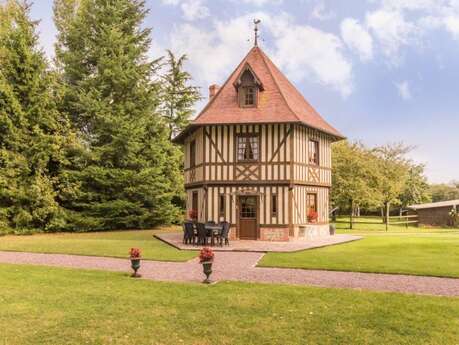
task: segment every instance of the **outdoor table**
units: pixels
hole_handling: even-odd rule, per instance
[[[210,232],[211,240],[211,246],[214,246],[215,244],[215,239],[214,241],[215,235],[219,235],[223,229],[223,226],[221,225],[205,225],[205,227],[208,233]]]

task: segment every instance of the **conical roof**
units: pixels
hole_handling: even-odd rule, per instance
[[[180,141],[181,137],[193,127],[214,124],[251,124],[274,123],[300,123],[329,134],[339,139],[344,139],[343,135],[322,118],[316,110],[310,105],[296,88],[284,75],[261,49],[255,45],[215,95],[186,130],[177,137],[175,141]],[[239,106],[237,90],[234,86],[241,74],[246,68],[250,68],[262,86],[259,96],[257,107],[248,108]]]

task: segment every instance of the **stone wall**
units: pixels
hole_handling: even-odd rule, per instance
[[[329,224],[307,224],[309,225],[299,226],[295,227],[294,232],[295,234],[294,239],[299,240],[311,240],[328,237],[330,236]]]
[[[278,228],[270,227],[268,228],[261,228],[260,231],[260,240],[265,241],[289,241],[289,229],[287,228]]]
[[[285,227],[264,227],[260,228],[260,236],[259,240],[264,241],[270,241],[283,242],[291,240],[312,240],[320,238],[324,238],[330,236],[329,231],[329,224],[316,224],[312,225],[299,226],[296,226],[294,230],[295,236],[293,237],[289,237],[289,228]],[[230,234],[229,236],[230,240],[237,240],[236,234],[237,230],[235,226],[230,228]]]

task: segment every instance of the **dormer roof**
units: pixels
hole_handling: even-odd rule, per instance
[[[342,134],[323,119],[319,113],[310,105],[296,88],[283,74],[260,48],[256,46],[253,47],[220,89],[188,127],[173,140],[180,143],[189,131],[199,126],[221,124],[255,124],[278,123],[299,123],[331,135],[337,140],[345,138]],[[246,69],[249,69],[261,86],[257,107],[241,108],[238,103],[237,84]]]
[[[243,83],[242,78],[245,73],[248,72],[251,74],[254,80],[255,85],[262,91],[264,90],[263,85],[259,78],[258,78],[256,74],[251,67],[250,64],[246,63],[244,67],[241,70],[238,76],[234,82],[233,84],[237,90]]]

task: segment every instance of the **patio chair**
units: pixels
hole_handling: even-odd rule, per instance
[[[222,229],[221,233],[219,237],[220,246],[223,246],[223,240],[225,241],[225,245],[229,245],[229,237],[230,223],[225,221],[221,223],[222,227]]]
[[[193,244],[195,243],[195,239],[194,226],[192,222],[185,222],[184,225],[184,243],[187,244]]]
[[[197,223],[197,244],[200,245],[207,245],[207,231],[204,223]]]

